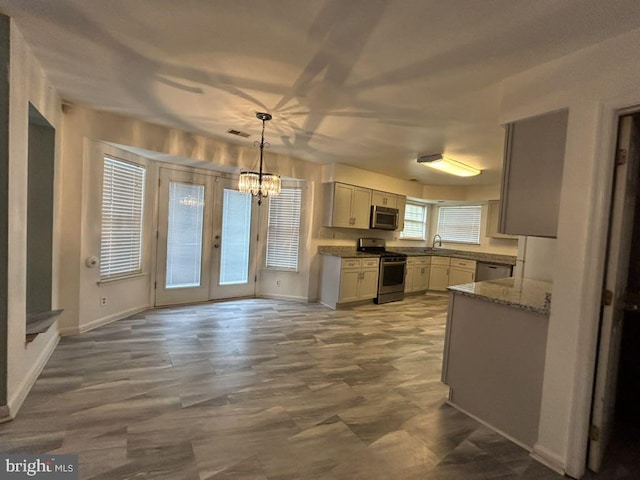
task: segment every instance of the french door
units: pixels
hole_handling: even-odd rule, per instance
[[[233,181],[216,176],[160,168],[160,178],[158,219],[158,244],[156,262],[155,302],[157,306],[199,302],[215,299],[249,296],[255,294],[255,245],[251,242],[257,223],[252,214],[251,196],[237,192]]]

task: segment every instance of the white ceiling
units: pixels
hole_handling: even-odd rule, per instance
[[[502,159],[503,131],[498,125],[499,83],[503,78],[640,26],[638,0],[141,0],[0,0],[0,11],[13,17],[64,100],[249,145],[258,137],[261,125],[254,112],[269,111],[275,119],[267,125],[266,139],[276,151],[316,163],[338,162],[428,184],[499,184]],[[417,165],[418,154],[441,153],[486,171],[473,179],[458,179]],[[246,140],[225,133],[232,128],[253,134]]]

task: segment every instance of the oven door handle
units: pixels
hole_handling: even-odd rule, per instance
[[[382,259],[381,264],[385,265],[395,265],[406,264],[406,260],[395,261],[383,260]]]

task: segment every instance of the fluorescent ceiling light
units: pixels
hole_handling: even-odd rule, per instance
[[[444,172],[450,174],[462,177],[467,177],[479,175],[482,171],[480,170],[444,156],[441,154],[436,154],[432,155],[421,156],[416,161],[421,164]]]

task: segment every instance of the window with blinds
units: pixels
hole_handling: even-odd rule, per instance
[[[104,157],[103,177],[100,267],[100,277],[104,279],[140,272],[142,261],[142,246],[143,224],[145,168],[134,164],[108,157]]]
[[[438,223],[437,233],[441,236],[442,241],[462,243],[479,244],[480,242],[481,206],[474,205],[472,206],[445,206],[439,208]]]
[[[269,198],[268,227],[266,245],[266,267],[297,271],[298,267],[299,238],[300,230],[301,188],[283,188],[279,196]]]
[[[427,206],[423,204],[407,201],[405,208],[404,223],[404,229],[400,234],[400,238],[405,239],[422,240],[426,239],[427,212]]]

